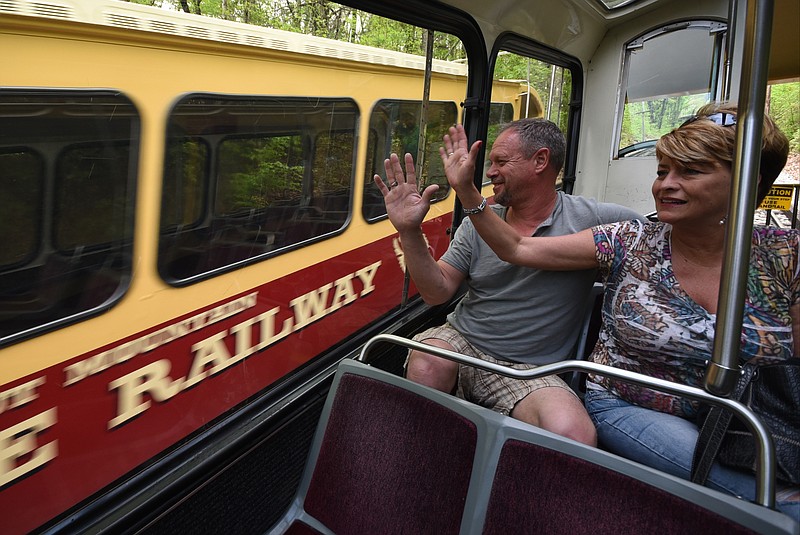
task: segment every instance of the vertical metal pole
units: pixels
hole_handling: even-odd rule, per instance
[[[739,353],[741,328],[752,237],[752,219],[755,206],[755,193],[759,169],[766,82],[773,9],[773,0],[748,0],[746,30],[737,122],[736,153],[733,167],[731,197],[725,247],[725,259],[722,273],[713,360],[709,365],[705,386],[710,392],[724,396],[729,394],[739,374]]]
[[[728,224],[725,240],[725,257],[721,276],[715,339],[712,357],[707,369],[705,387],[711,393],[725,397],[730,394],[740,374],[739,355],[744,305],[749,267],[757,181],[759,169],[770,40],[774,7],[774,0],[747,0],[746,26],[738,107],[735,156],[733,168]],[[759,474],[756,491],[757,500],[774,506],[774,494],[770,495],[768,481],[774,481],[774,469],[772,474]]]
[[[434,31],[427,28],[425,32],[426,60],[424,76],[423,93],[422,102],[418,126],[418,150],[415,156],[417,179],[421,179],[424,166],[427,162],[425,157],[426,153],[426,140],[427,120],[429,105],[433,55]],[[406,306],[408,302],[409,289],[410,285],[410,274],[406,268],[401,300],[401,306]],[[428,183],[419,183],[420,187],[425,188]]]
[[[724,101],[730,98],[731,72],[732,59],[734,52],[736,28],[738,24],[738,0],[731,0],[729,5],[728,24],[728,36],[726,40],[726,54],[724,66],[723,83],[721,94]]]
[[[557,67],[553,64],[551,67],[550,88],[548,97],[548,101],[547,110],[545,118],[552,121],[552,107],[554,99],[556,92],[555,86],[556,72]],[[553,121],[558,125],[559,121]]]
[[[427,119],[429,107],[433,54],[434,31],[427,29],[425,33],[426,57],[421,114],[419,120],[418,149],[416,158],[418,174],[418,179],[425,163],[426,147],[426,139]]]
[[[530,110],[531,88],[531,59],[527,57],[526,68],[526,99],[525,118],[530,118]]]

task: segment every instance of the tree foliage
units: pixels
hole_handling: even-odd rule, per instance
[[[426,29],[391,20],[325,0],[124,0],[134,3],[184,11],[190,13],[285,30],[412,54],[425,55]],[[621,147],[636,140],[656,138],[684,113],[687,106],[695,106],[694,102],[683,102],[679,101],[653,101],[646,104],[647,109],[638,110],[637,118],[626,114],[622,132]],[[560,101],[569,96],[569,79],[563,84],[551,84],[552,76],[551,66],[516,54],[500,54],[495,70],[495,78],[521,80],[530,80],[543,102],[547,104],[551,92],[561,90],[563,94],[553,94],[554,100]],[[770,113],[789,138],[793,152],[800,152],[800,82],[773,86],[769,107]],[[465,59],[465,54],[459,38],[438,32],[434,34],[434,58],[451,61]],[[552,118],[560,123],[557,113],[567,113],[560,109]]]
[[[776,122],[781,130],[786,134],[789,139],[791,151],[795,153],[800,152],[800,82],[793,82],[791,83],[778,84],[771,87],[769,107],[770,114]]]
[[[402,52],[420,55],[425,53],[425,29],[391,20],[325,0],[124,0],[134,3],[183,11],[189,13],[295,32]],[[449,60],[464,59],[465,55],[460,40],[450,35],[436,33],[434,37],[434,55],[436,59]]]

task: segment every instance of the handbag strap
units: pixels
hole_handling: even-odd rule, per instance
[[[732,418],[732,413],[720,407],[714,406],[710,410],[706,419],[700,430],[694,452],[691,471],[691,481],[698,484],[704,485],[719,450],[728,427]],[[743,367],[734,389],[729,398],[736,401],[741,399],[746,388],[751,381],[756,369],[755,365],[746,363]]]

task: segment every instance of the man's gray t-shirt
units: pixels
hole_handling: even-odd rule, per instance
[[[465,218],[441,259],[467,275],[467,292],[447,321],[478,349],[501,360],[538,364],[555,362],[572,356],[592,285],[596,279],[596,270],[568,271],[547,271],[512,265],[501,260],[478,235],[469,219]],[[556,236],[574,233],[596,225],[641,218],[636,212],[624,207],[559,192],[553,212],[535,231],[534,236]],[[504,219],[506,208],[495,204],[492,208]]]

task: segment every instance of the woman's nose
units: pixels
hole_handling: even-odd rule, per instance
[[[674,171],[669,171],[663,178],[660,182],[662,188],[676,188],[680,178],[680,175]]]

